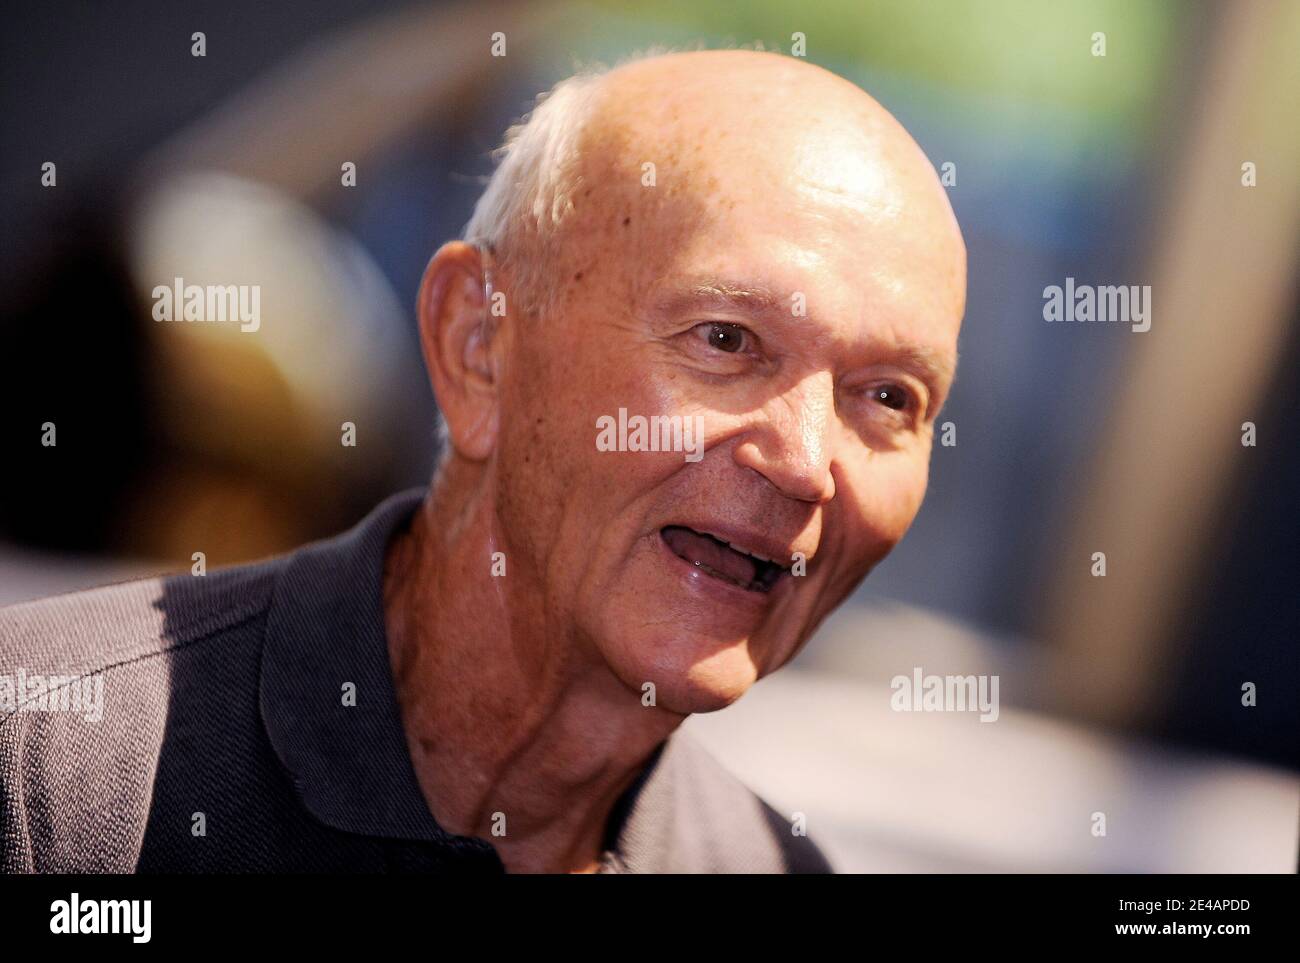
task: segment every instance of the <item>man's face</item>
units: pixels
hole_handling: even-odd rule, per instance
[[[568,628],[582,657],[604,665],[636,692],[652,681],[659,706],[683,713],[721,708],[792,657],[819,623],[900,539],[918,511],[926,487],[934,418],[951,384],[964,296],[964,249],[931,169],[879,133],[823,131],[776,140],[712,128],[676,151],[620,135],[590,153],[600,156],[553,267],[562,286],[553,311],[512,328],[497,456],[498,516],[512,550],[525,553],[551,627]],[[596,444],[603,415],[617,422],[622,408],[629,418],[667,416],[703,428],[703,457],[684,451],[603,451]],[[646,185],[644,162],[656,163],[654,187]]]

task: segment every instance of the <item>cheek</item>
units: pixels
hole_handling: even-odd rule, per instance
[[[928,452],[872,453],[861,461],[847,482],[845,505],[852,515],[845,528],[855,533],[849,544],[869,557],[872,564],[884,557],[904,535],[918,512],[924,497],[928,479]]]
[[[557,339],[535,348],[537,356],[515,370],[504,395],[497,467],[499,510],[505,524],[528,532],[528,542],[539,563],[548,558],[576,571],[614,548],[609,543],[624,543],[636,535],[657,486],[683,466],[683,453],[600,449],[598,437],[608,440],[600,419],[620,420],[620,408],[627,410],[625,419],[677,413],[665,398],[668,392],[645,377],[644,366],[633,365],[626,353],[593,347],[593,339]]]

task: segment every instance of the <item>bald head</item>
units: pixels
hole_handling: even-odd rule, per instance
[[[937,263],[948,266],[953,296],[964,297],[964,247],[950,205],[931,164],[909,134],[880,104],[854,84],[803,60],[766,52],[727,50],[673,53],[636,60],[603,74],[580,75],[558,85],[524,124],[512,129],[503,152],[505,158],[467,230],[467,240],[488,242],[513,269],[521,296],[527,288],[533,314],[552,307],[566,285],[553,256],[574,245],[606,250],[609,242],[642,241],[648,228],[676,235],[738,204],[770,206],[780,191],[854,215],[922,233]],[[622,227],[635,210],[637,229],[626,235],[609,227]]]

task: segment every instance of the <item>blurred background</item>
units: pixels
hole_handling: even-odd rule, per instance
[[[0,391],[7,434],[0,477],[0,604],[189,566],[196,549],[214,566],[261,557],[349,527],[387,493],[427,481],[435,452],[432,401],[419,355],[412,308],[420,273],[438,243],[458,235],[491,168],[489,152],[540,91],[583,64],[614,61],[643,48],[755,45],[787,54],[801,32],[808,58],[860,84],[900,118],[937,166],[954,164],[950,195],[970,249],[969,294],[958,382],[941,420],[954,423],[957,444],[934,447],[930,495],[909,536],[788,668],[730,708],[686,725],[787,816],[799,811],[838,869],[860,871],[1295,871],[1300,810],[1300,374],[1300,3],[1151,0],[929,2],[768,2],[443,3],[225,0],[221,3],[42,3],[9,12],[1,39]],[[188,283],[261,284],[261,330],[153,322],[150,290],[180,275]],[[997,674],[1002,713],[994,725],[969,714],[891,712],[889,681],[918,667],[930,674]],[[1152,285],[1153,328],[1044,322],[1042,289],[1070,277],[1082,284]],[[341,422],[356,423],[357,447],[340,445]],[[1091,575],[1097,551],[1107,554],[1107,576]],[[495,32],[505,34],[505,57],[490,55]],[[1242,445],[1243,422],[1255,424],[1256,445]],[[46,422],[56,425],[57,445],[41,445]]]

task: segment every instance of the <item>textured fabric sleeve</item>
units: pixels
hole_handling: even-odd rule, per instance
[[[121,668],[104,672],[104,712],[96,722],[74,712],[17,711],[0,723],[0,858],[5,872],[60,872],[127,873],[134,871],[146,825],[165,713],[142,711],[131,690],[140,684]]]
[[[0,722],[0,874],[30,873],[35,871],[30,835],[22,789],[22,717],[14,716]]]
[[[160,616],[151,605],[159,586],[147,580],[0,609],[0,745],[0,863],[6,872],[132,872],[146,823],[160,741],[166,719],[169,660],[160,650]]]

